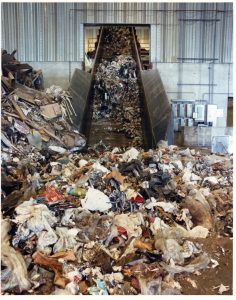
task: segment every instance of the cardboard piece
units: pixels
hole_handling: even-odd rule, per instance
[[[41,109],[42,114],[45,118],[50,120],[51,119],[61,116],[62,114],[61,108],[59,104],[57,103],[52,103],[54,104],[43,105],[45,106],[40,106],[40,111]]]

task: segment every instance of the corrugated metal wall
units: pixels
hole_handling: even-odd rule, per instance
[[[2,47],[10,51],[18,49],[18,59],[22,61],[81,61],[83,57],[83,28],[80,24],[87,23],[93,24],[100,23],[152,24],[151,37],[152,48],[159,52],[151,53],[151,57],[160,62],[182,61],[177,58],[185,58],[189,62],[203,62],[195,59],[217,58],[216,63],[232,63],[233,16],[233,3],[2,3]]]

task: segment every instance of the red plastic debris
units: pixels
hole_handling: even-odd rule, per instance
[[[73,278],[73,280],[76,284],[77,283],[79,282],[79,278],[76,274]]]
[[[149,217],[149,221],[152,223],[154,223],[155,219],[154,217]]]
[[[131,197],[131,202],[136,203],[142,203],[143,201],[143,197],[139,194],[138,194],[134,197],[135,196]]]
[[[123,234],[127,233],[127,231],[124,227],[120,226],[117,226],[117,229],[119,234]]]
[[[143,229],[142,234],[142,236],[146,238],[150,238],[151,237],[150,232],[148,229]]]
[[[131,285],[138,290],[141,290],[139,282],[137,278],[136,277],[132,277],[131,281]]]
[[[49,202],[50,201],[54,201],[63,200],[64,198],[65,197],[61,194],[60,193],[54,186],[48,186],[42,194],[42,196],[47,198]]]
[[[113,240],[113,242],[119,242],[120,241],[119,237],[114,237]]]

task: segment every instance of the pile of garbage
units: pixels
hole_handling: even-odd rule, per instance
[[[73,125],[71,117],[76,114],[71,103],[71,98],[68,92],[64,91],[59,87],[53,86],[44,92],[29,88],[20,84],[15,84],[15,89],[9,94],[3,87],[1,103],[2,108],[1,115],[2,133],[1,131],[2,151],[2,156],[5,161],[9,161],[11,154],[17,154],[18,159],[26,158],[33,155],[39,159],[38,150],[53,151],[61,153],[68,151],[75,151],[80,150],[86,145],[86,140]]]
[[[1,290],[4,295],[24,294],[29,295],[163,295],[181,295],[182,287],[178,280],[178,274],[200,274],[205,268],[214,268],[217,262],[202,247],[198,240],[216,236],[233,237],[233,155],[207,155],[193,149],[182,149],[162,141],[157,148],[146,151],[140,148],[142,139],[140,104],[136,62],[132,56],[131,32],[129,28],[112,26],[104,30],[104,54],[95,74],[95,93],[93,107],[93,120],[110,120],[121,124],[119,128],[130,138],[130,147],[126,149],[114,148],[100,143],[83,151],[86,141],[71,121],[76,114],[73,108],[70,94],[55,85],[43,91],[36,90],[36,80],[29,88],[24,80],[20,84],[17,75],[11,83],[11,71],[9,67],[9,55],[5,53],[2,91],[1,110],[2,131],[1,138],[2,162],[1,175],[2,181],[1,200]],[[218,293],[226,291],[228,287],[221,285]],[[13,67],[18,64],[13,58]]]
[[[176,146],[160,143],[158,148],[147,151],[131,148],[124,152],[115,147],[112,151],[62,154],[49,152],[44,156],[37,160],[31,161],[26,158],[19,161],[17,153],[9,153],[8,157],[2,156],[2,249],[1,253],[2,267],[1,285],[3,294],[25,294],[114,295],[152,295],[181,294],[181,286],[175,276],[181,273],[189,274],[195,272],[201,275],[201,270],[211,266],[211,257],[209,253],[204,252],[196,239],[215,235],[232,236],[232,196],[233,174],[232,155],[203,155],[198,151],[187,149],[181,149]]]
[[[106,119],[120,123],[119,132],[124,132],[125,136],[129,138],[133,146],[142,146],[143,142],[142,135],[139,88],[137,76],[137,65],[132,55],[132,48],[131,41],[132,37],[130,28],[126,27],[120,27],[112,26],[104,29],[104,49],[101,61],[96,69],[94,89],[93,116],[93,120]]]

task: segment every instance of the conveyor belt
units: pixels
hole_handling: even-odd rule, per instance
[[[102,140],[105,145],[109,145],[113,147],[125,147],[138,144],[135,142],[140,138],[139,146],[146,148],[151,147],[153,141],[151,127],[141,80],[140,75],[141,69],[141,65],[139,56],[133,27],[121,27],[128,32],[126,37],[128,46],[122,47],[120,43],[115,43],[114,40],[120,38],[117,36],[108,38],[111,26],[108,27],[102,27],[96,52],[89,95],[87,101],[83,120],[81,130],[86,136],[88,145],[92,145],[96,144]],[[136,111],[140,110],[140,128],[141,128],[139,136],[135,138],[126,133],[128,127],[132,128],[133,124],[136,120],[131,121],[119,116],[123,114],[114,105],[115,116],[94,118],[96,114],[97,108],[99,105],[98,93],[95,86],[97,83],[99,68],[99,64],[105,60],[109,62],[113,61],[120,54],[129,55],[136,61],[136,70],[137,82],[136,86],[138,94],[138,101],[136,101],[138,109],[136,105]],[[124,111],[129,109],[126,105],[127,101],[124,101],[123,108]],[[131,105],[132,107],[132,93],[131,95]],[[120,29],[115,25],[116,30]],[[121,129],[126,127],[126,131]],[[116,108],[117,110],[117,116],[116,113]]]

